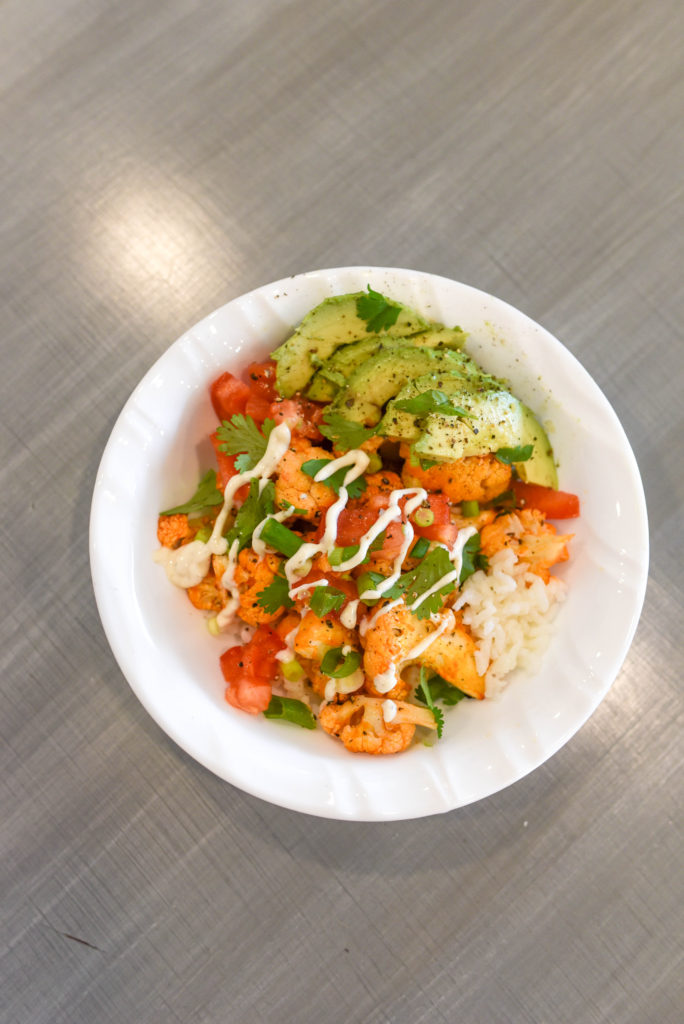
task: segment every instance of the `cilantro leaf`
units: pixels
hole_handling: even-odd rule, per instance
[[[263,713],[266,718],[270,719],[287,721],[308,729],[316,729],[316,721],[309,707],[301,701],[295,699],[273,695],[270,700],[269,705]]]
[[[333,678],[344,678],[350,675],[359,668],[361,661],[361,656],[359,651],[351,650],[345,655],[342,647],[328,649],[321,662],[320,669],[323,674]]]
[[[443,712],[435,706],[428,682],[426,681],[425,672],[425,667],[421,664],[419,683],[416,692],[416,696],[424,702],[432,713],[434,719],[437,727],[437,737],[441,739],[444,725],[444,719]]]
[[[454,571],[454,567],[449,557],[448,551],[442,546],[437,546],[429,552],[418,566],[400,576],[398,581],[383,595],[389,598],[395,598],[403,595],[406,605],[410,605],[446,575]],[[454,590],[457,584],[453,581],[446,584],[436,592],[420,602],[413,612],[419,620],[428,618],[442,608],[442,598]]]
[[[438,675],[434,673],[423,685],[416,689],[416,698],[424,703],[428,703],[425,694],[426,688],[429,693],[430,697],[433,702],[440,701],[448,706],[452,706],[458,703],[462,700],[468,698],[468,695],[461,690]]]
[[[235,540],[239,541],[238,551],[249,545],[256,526],[275,510],[275,484],[269,480],[260,492],[259,480],[251,480],[250,485],[249,495],[237,512],[234,524],[226,535],[229,549]]]
[[[168,516],[178,514],[200,514],[210,508],[222,504],[224,500],[224,494],[216,487],[216,473],[212,468],[201,479],[193,496],[186,503],[160,513],[162,515]]]
[[[272,419],[265,419],[261,431],[252,417],[241,414],[234,414],[229,421],[224,421],[217,429],[217,437],[220,442],[219,450],[229,455],[238,455],[235,464],[239,473],[254,468],[266,452],[269,437],[276,424]]]
[[[504,447],[500,448],[494,453],[497,460],[507,465],[511,465],[515,463],[526,461],[532,456],[534,445],[530,444],[514,447]]]
[[[401,311],[400,304],[393,302],[367,285],[367,292],[357,298],[356,303],[357,316],[366,322],[367,329],[371,333],[377,333],[387,329],[395,324]]]
[[[280,609],[294,607],[294,602],[289,595],[289,584],[286,578],[281,574],[282,570],[282,562],[278,572],[274,577],[270,584],[257,594],[257,603],[259,607],[263,608],[270,614],[276,614]]]
[[[324,423],[318,427],[320,432],[333,443],[335,448],[346,451],[359,448],[363,443],[375,434],[374,428],[367,428],[360,424],[347,419],[338,413],[327,408],[323,415]]]
[[[480,534],[476,533],[467,540],[462,550],[462,565],[459,580],[460,585],[464,583],[477,569],[484,567],[479,562],[481,558],[485,559],[485,556],[480,556]]]
[[[473,418],[471,414],[461,407],[452,405],[448,397],[441,391],[432,389],[408,399],[393,402],[393,408],[421,416],[426,416],[432,413],[462,417]]]
[[[342,592],[331,586],[319,586],[314,589],[309,602],[310,608],[320,619],[331,611],[339,609],[346,599],[346,595]]]
[[[321,482],[330,487],[339,495],[340,489],[344,482],[345,477],[351,467],[343,467]],[[333,461],[332,459],[313,459],[302,464],[301,469],[307,476],[314,478],[319,471]],[[366,490],[367,484],[365,478],[361,476],[352,481],[347,487],[348,495],[350,499],[358,498]]]

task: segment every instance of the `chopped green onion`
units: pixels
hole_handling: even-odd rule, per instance
[[[359,545],[354,545],[342,548],[338,547],[333,548],[328,557],[329,564],[332,566],[337,566],[351,558],[359,552]]]
[[[369,455],[369,463],[366,472],[371,473],[375,473],[381,470],[383,465],[382,460],[378,453],[374,452]]]
[[[424,528],[431,526],[434,522],[434,512],[429,508],[425,508],[421,507],[415,512],[413,517],[416,525],[419,527]]]
[[[297,660],[293,659],[294,660],[282,663],[281,668],[282,673],[286,680],[293,682],[299,681],[304,677],[305,673],[303,668]]]
[[[331,586],[319,586],[314,589],[309,604],[312,611],[321,619],[331,611],[339,609],[344,602],[346,597],[344,593]]]
[[[371,607],[378,603],[378,599],[363,599],[362,596],[364,592],[377,589],[378,584],[382,582],[385,578],[379,573],[371,571],[367,571],[358,576],[356,582],[359,598],[363,600],[365,604]]]
[[[287,557],[292,557],[299,549],[303,543],[302,538],[278,521],[273,519],[268,519],[261,531],[260,536],[264,542]]]
[[[206,544],[211,536],[213,530],[208,526],[204,526],[199,529],[195,535],[194,539],[201,542]]]
[[[213,616],[206,620],[207,629],[209,633],[213,636],[219,636],[221,631],[219,626],[218,621],[216,616]]]
[[[320,668],[322,673],[332,678],[344,678],[350,675],[359,668],[361,661],[361,656],[359,651],[355,650],[350,650],[344,655],[342,647],[328,649],[321,662]]]
[[[410,557],[418,559],[422,559],[427,553],[429,549],[430,543],[426,538],[422,537],[417,540],[417,541],[409,553]]]
[[[461,514],[465,517],[474,517],[479,515],[479,502],[476,500],[470,500],[461,502]]]

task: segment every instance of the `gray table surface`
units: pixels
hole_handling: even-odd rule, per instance
[[[0,5],[0,185],[2,601],[0,1021],[27,1024],[130,1022],[678,1022],[684,1019],[681,651],[684,361],[682,355],[682,5],[676,0],[423,1],[207,0],[4,0]],[[556,333],[598,381],[622,420],[640,465],[649,507],[652,548],[650,584],[635,642],[609,696],[569,744],[532,775],[485,801],[443,816],[381,825],[326,821],[271,806],[216,778],[177,748],[139,705],[109,650],[95,607],[87,551],[89,505],[98,461],[121,406],[146,369],[190,324],[246,289],[299,271],[358,263],[412,267],[454,277],[506,299]]]

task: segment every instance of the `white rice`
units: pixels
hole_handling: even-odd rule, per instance
[[[462,610],[464,624],[469,626],[477,646],[475,657],[477,672],[485,676],[486,698],[496,697],[501,693],[511,672],[517,668],[536,672],[543,652],[547,647],[557,606],[566,596],[565,582],[552,576],[547,584],[524,563],[519,561],[513,550],[505,548],[490,558],[488,573],[479,570],[467,580],[454,607]]]

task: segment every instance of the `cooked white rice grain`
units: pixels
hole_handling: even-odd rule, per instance
[[[466,582],[454,607],[462,609],[464,623],[468,625],[476,642],[475,662],[478,673],[485,676],[486,696],[491,699],[501,693],[511,672],[520,667],[533,672],[539,667],[541,655],[548,645],[554,615],[558,603],[566,597],[566,584],[552,576],[548,584],[535,574],[509,549],[504,549],[490,558],[488,573],[478,570]]]

